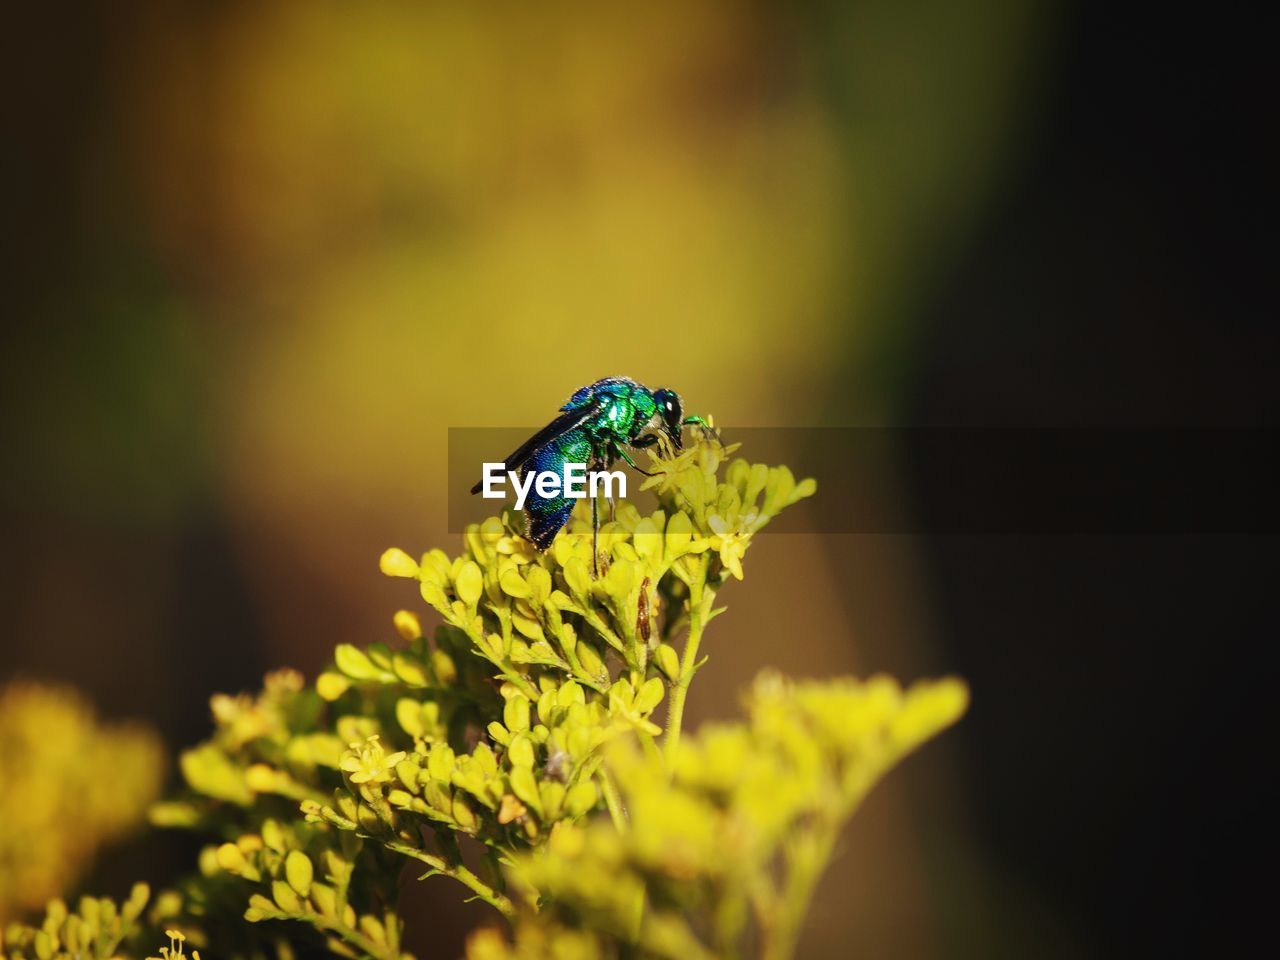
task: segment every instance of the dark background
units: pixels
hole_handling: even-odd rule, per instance
[[[235,61],[242,7],[190,4],[163,15],[147,5],[24,9],[7,32],[9,321],[3,337],[3,426],[12,460],[0,492],[0,600],[8,620],[0,674],[64,678],[88,691],[105,715],[147,718],[175,749],[205,735],[209,692],[253,687],[265,669],[286,661],[315,672],[334,642],[372,635],[398,600],[371,572],[379,548],[412,536],[406,515],[425,515],[430,498],[341,484],[341,461],[359,460],[340,424],[318,426],[318,460],[258,459],[262,446],[237,439],[274,415],[304,431],[333,413],[315,379],[297,396],[252,390],[263,374],[242,360],[267,349],[258,330],[292,329],[308,300],[261,278],[322,273],[325,242],[349,259],[395,235],[448,233],[451,215],[390,193],[373,227],[351,214],[333,236],[242,245],[202,189],[227,180],[204,126],[236,128],[218,109],[216,65]],[[946,182],[920,211],[902,204],[893,280],[871,294],[832,295],[809,319],[848,338],[812,335],[824,366],[795,363],[771,382],[704,363],[706,392],[745,421],[784,426],[793,407],[811,424],[963,427],[1250,427],[1270,447],[1276,350],[1271,194],[1269,31],[1238,12],[1088,3],[1044,7],[1026,33],[1027,55],[998,82],[1016,94],[989,178]],[[914,760],[872,819],[903,805],[924,867],[934,956],[1198,956],[1249,943],[1267,915],[1262,899],[1272,831],[1264,809],[1269,645],[1277,638],[1270,535],[1207,532],[1194,535],[918,535],[905,607],[928,611],[927,643],[898,647],[876,597],[876,547],[833,536],[818,547],[833,587],[833,617],[862,628],[856,668],[961,673],[975,691],[972,712],[935,752]],[[969,41],[1025,21],[1006,8],[885,15],[821,5],[787,13],[765,6],[741,13],[743,54],[656,86],[654,110],[693,100],[698,131],[777,109],[802,74],[850,155],[893,134],[899,104],[862,85],[861,61],[883,61],[909,79],[933,68],[909,38],[930,35],[962,61]],[[910,955],[926,949],[901,931],[920,917],[879,901],[871,826],[849,841],[861,887],[835,877],[815,920],[841,942],[840,910],[890,916],[866,955]],[[379,448],[456,425],[530,420],[509,381],[497,400],[434,400],[346,427]],[[104,860],[88,884],[105,890],[189,864],[195,842],[140,840]],[[120,105],[163,95],[169,83],[184,91],[193,129],[179,151],[153,150],[153,113]],[[945,474],[909,472],[921,453],[906,443],[894,461],[911,479],[893,500],[910,516],[929,516],[954,495]],[[696,378],[660,323],[644,328],[641,379]],[[605,371],[556,350],[561,366],[527,405],[534,410]],[[1191,455],[1185,470],[1228,499],[1239,467]],[[471,918],[438,892],[422,906],[454,945]],[[417,341],[423,382],[469,363],[432,354],[430,339]],[[764,326],[722,335],[755,338],[767,359],[780,334]],[[504,378],[529,370],[526,344],[504,356]],[[129,73],[138,48],[174,72]],[[285,476],[295,483],[273,500],[252,492]],[[547,175],[502,169],[506,190]],[[367,383],[386,371],[356,354]],[[733,710],[729,692],[701,715]],[[931,27],[934,16],[966,24],[956,31]],[[781,537],[757,549],[788,556]],[[969,205],[936,230],[950,204]],[[552,150],[548,165],[578,170]],[[305,205],[328,208],[323,190]],[[800,322],[785,337],[811,336]]]
[[[1276,339],[1270,219],[1274,154],[1268,146],[1264,40],[1247,16],[1091,3],[1068,17],[1064,56],[1032,145],[1007,195],[987,211],[974,242],[939,285],[922,314],[927,355],[912,383],[909,421],[922,424],[1260,427],[1258,456],[1274,448]],[[1264,781],[1269,648],[1278,634],[1273,579],[1275,536],[1194,535],[930,538],[929,567],[959,671],[983,691],[962,734],[968,758],[984,772],[973,780],[979,828],[992,844],[1031,867],[1026,879],[1062,903],[1115,954],[1202,956],[1262,943],[1261,892],[1248,875],[1274,839]],[[1224,502],[1252,482],[1206,450],[1181,468]],[[1154,470],[1140,475],[1154,495],[1187,479]],[[923,505],[948,498],[944,476],[918,493]]]

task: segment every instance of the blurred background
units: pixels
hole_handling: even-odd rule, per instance
[[[314,676],[337,642],[386,639],[405,587],[376,573],[384,547],[452,549],[444,492],[447,428],[542,423],[578,385],[615,373],[680,389],[689,407],[735,426],[1273,426],[1276,347],[1269,234],[1263,31],[1243,21],[1101,4],[889,2],[773,4],[658,2],[636,6],[168,2],[23,6],[7,29],[7,321],[0,342],[5,467],[0,482],[0,678],[57,681],[82,692],[64,711],[62,751],[93,724],[154,750],[133,720],[159,731],[168,754],[205,736],[210,693],[256,688],[265,669],[291,664]],[[804,956],[925,957],[1187,955],[1243,935],[1261,893],[1232,887],[1264,802],[1249,731],[1261,729],[1266,693],[1254,661],[1276,637],[1269,536],[822,536],[765,536],[751,552],[747,584],[730,588],[690,710],[693,721],[736,713],[738,690],[765,665],[803,673],[964,674],[974,691],[971,715],[891,778],[853,823],[806,932]],[[67,853],[86,886],[122,894],[132,878],[161,879],[192,862],[188,840],[122,838],[99,855]],[[440,956],[453,956],[482,910],[458,910],[453,890],[427,882],[412,896]],[[947,477],[899,485],[886,461],[882,509],[910,516],[946,494]],[[810,613],[803,635],[787,627],[784,600],[801,594]],[[818,477],[820,498],[841,496],[838,478]]]

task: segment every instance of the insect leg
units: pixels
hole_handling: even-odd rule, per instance
[[[710,424],[704,417],[694,415],[683,418],[682,424],[688,426],[698,426],[701,430],[703,436],[720,440],[720,435],[719,430]]]
[[[654,476],[655,474],[639,467],[624,448],[618,446],[617,451],[620,455],[631,467],[644,476]],[[651,446],[658,441],[656,435],[649,435],[649,436],[641,438],[631,444],[632,447],[641,448]]]
[[[598,579],[600,575],[598,539],[600,523],[598,505],[598,495],[594,485],[589,492],[592,506],[592,522],[593,532],[592,543],[593,565],[593,578]],[[597,449],[593,451],[592,461],[588,468],[589,472],[601,470],[607,462],[603,452]]]
[[[592,511],[592,525],[593,529],[592,533],[593,575],[593,579],[599,579],[599,563],[598,540],[599,527],[598,504],[598,498],[594,493],[591,495]]]

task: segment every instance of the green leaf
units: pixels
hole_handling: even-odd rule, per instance
[[[531,768],[535,761],[535,754],[533,746],[528,737],[522,735],[513,738],[508,749],[508,758],[511,765]]]
[[[587,780],[578,782],[569,791],[565,803],[565,808],[570,815],[576,817],[583,816],[595,807],[599,799],[599,792],[594,782]]]
[[[675,650],[671,645],[663,643],[658,648],[654,656],[657,665],[671,681],[675,681],[679,678],[680,670],[679,658]]]
[[[245,783],[243,771],[235,764],[214,744],[207,743],[196,748],[184,752],[180,759],[180,766],[185,779],[192,789],[211,798],[229,801],[246,807],[253,802],[253,794]]]
[[[537,783],[532,770],[526,766],[516,766],[511,770],[509,777],[513,793],[530,808],[535,810],[541,815],[542,808]]]
[[[552,591],[552,582],[550,574],[540,566],[531,566],[525,575],[530,590],[529,597],[530,601],[535,608],[541,608],[549,598]]]
[[[397,721],[402,729],[413,738],[422,738],[426,732],[423,722],[421,703],[411,698],[401,698],[396,702],[395,711]]]
[[[633,706],[635,710],[645,716],[654,709],[663,698],[665,691],[665,685],[660,678],[654,677],[647,681],[636,695]]]
[[[331,702],[342,696],[350,687],[350,680],[340,672],[326,671],[318,676],[315,684],[316,690],[322,699]]]
[[[499,582],[504,592],[508,595],[515,598],[528,598],[531,592],[529,585],[515,568],[508,568],[501,576]]]
[[[567,562],[563,569],[565,580],[573,598],[580,602],[585,602],[589,594],[591,581],[586,564],[579,558],[574,557]]]
[[[269,818],[262,823],[260,834],[266,847],[279,853],[283,853],[286,849],[285,837],[279,823],[273,819]]]
[[[394,672],[400,680],[412,687],[426,687],[429,683],[429,677],[424,667],[420,661],[413,659],[401,652],[393,654],[392,666]]]
[[[479,567],[476,563],[470,560],[462,562],[455,581],[455,591],[459,599],[470,609],[475,608],[483,592],[483,576]]]
[[[375,666],[365,653],[353,645],[349,644],[340,644],[335,648],[334,655],[335,665],[345,675],[356,680],[371,680],[380,676],[382,672],[379,668]]]
[[[335,890],[324,884],[316,883],[311,886],[310,899],[322,916],[331,918],[337,915],[337,900]]]
[[[307,855],[301,851],[296,849],[289,852],[285,860],[285,871],[288,884],[297,895],[304,898],[309,895],[314,875],[313,864]]]
[[[292,914],[297,914],[302,912],[301,902],[291,886],[284,880],[274,880],[272,884],[272,898],[282,911]]]
[[[529,700],[522,695],[516,694],[508,700],[504,708],[504,720],[506,728],[513,733],[519,733],[528,729],[530,725],[530,707]]]
[[[455,765],[455,757],[454,752],[446,743],[437,743],[432,745],[431,749],[428,755],[428,770],[431,777],[446,784],[450,782]]]
[[[559,706],[566,707],[576,703],[581,704],[585,703],[585,696],[582,688],[575,680],[569,680],[560,686],[556,696],[556,700]]]
[[[388,576],[413,578],[419,576],[419,564],[412,559],[407,553],[397,548],[390,548],[383,553],[380,559],[380,566],[381,572]]]

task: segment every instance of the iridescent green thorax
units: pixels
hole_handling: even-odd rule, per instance
[[[658,408],[652,390],[628,378],[616,377],[603,379],[578,390],[561,409],[566,412],[595,407],[595,412],[583,426],[584,431],[593,438],[599,440],[612,439],[626,444],[633,440],[645,429],[654,426],[654,418]]]

